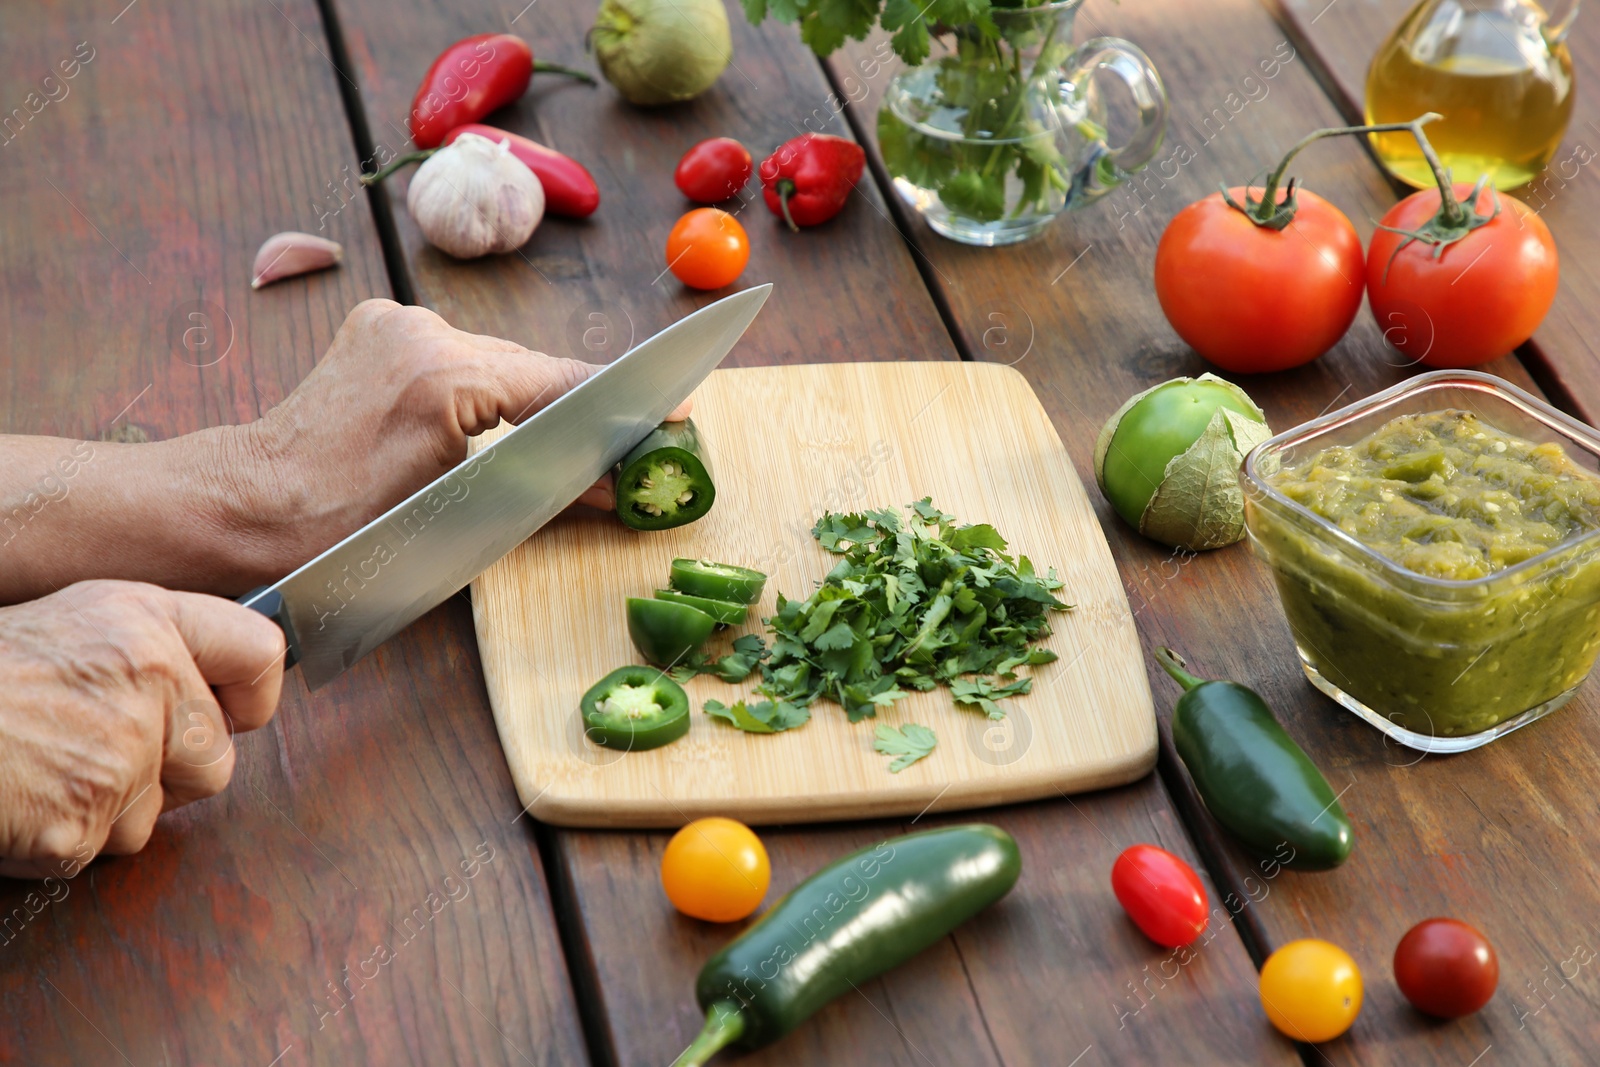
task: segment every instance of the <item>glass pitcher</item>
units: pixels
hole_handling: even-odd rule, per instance
[[[1570,120],[1574,97],[1573,64],[1564,40],[1578,11],[1578,0],[1573,0],[1567,14],[1556,22],[1533,0],[1422,0],[1403,20],[1377,52],[1368,73],[1365,110],[1367,123],[1404,122],[1431,110],[1444,116],[1426,127],[1427,135],[1456,181],[1473,182],[1486,173],[1496,188],[1511,189],[1529,182],[1541,172],[1556,152]],[[1435,186],[1434,177],[1410,133],[1371,134],[1377,157],[1395,177],[1418,188]]]
[[[947,52],[895,74],[878,115],[878,144],[896,191],[942,235],[968,244],[993,246],[1021,241],[1040,232],[1058,215],[1096,200],[1154,156],[1164,136],[1168,100],[1159,74],[1139,47],[1118,38],[1097,38],[1077,47],[1072,44],[1074,16],[1084,0],[1064,0],[1031,8],[995,8],[990,12],[998,34],[973,25],[956,26],[940,38]],[[1128,85],[1137,111],[1137,126],[1130,140],[1116,148],[1107,144],[1105,109],[1090,75],[1099,70],[1110,71]]]

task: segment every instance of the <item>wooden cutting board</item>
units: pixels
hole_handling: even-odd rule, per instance
[[[482,575],[471,587],[477,636],[497,728],[522,802],[539,819],[562,826],[671,827],[713,813],[761,824],[893,816],[992,805],[1120,784],[1144,775],[1156,762],[1153,704],[1133,620],[1103,533],[1056,431],[1022,375],[1010,368],[980,363],[914,362],[720,369],[696,393],[695,418],[711,447],[719,498],[711,514],[694,525],[659,533],[635,533],[600,513],[562,516]],[[577,707],[582,692],[615,667],[640,661],[627,636],[624,599],[664,587],[673,557],[700,557],[755,567],[770,575],[763,601],[748,623],[715,636],[708,651],[719,650],[773,612],[776,593],[804,598],[837,562],[808,532],[820,512],[903,505],[926,496],[963,523],[990,522],[1040,569],[1056,566],[1074,610],[1052,614],[1054,663],[1036,669],[1032,695],[1007,700],[1008,716],[997,722],[954,704],[945,688],[899,701],[877,721],[928,725],[940,739],[932,755],[895,775],[874,748],[873,720],[851,725],[839,706],[818,700],[805,726],[773,736],[746,734],[702,713],[707,698],[730,703],[751,689],[700,676],[686,686],[694,708],[689,735],[657,750],[625,754],[586,741]]]

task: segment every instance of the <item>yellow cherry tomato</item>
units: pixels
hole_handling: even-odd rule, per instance
[[[690,822],[674,835],[664,852],[661,869],[662,885],[669,900],[682,914],[714,922],[733,922],[751,915],[763,900],[770,883],[770,862],[766,851],[757,835],[742,823],[723,817],[709,817]]]
[[[1360,1011],[1363,995],[1363,979],[1353,959],[1340,947],[1319,939],[1301,939],[1283,945],[1268,958],[1260,973],[1260,997],[1267,1016],[1276,1028],[1294,1040],[1311,1043],[1332,1040],[1348,1030]]]

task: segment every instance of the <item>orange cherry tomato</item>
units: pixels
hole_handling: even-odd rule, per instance
[[[757,835],[742,823],[723,817],[709,817],[690,822],[674,835],[663,854],[661,869],[662,885],[669,900],[681,912],[692,917],[715,922],[733,922],[751,915],[763,900],[770,883],[770,862],[766,851]]]
[[[1276,1028],[1293,1040],[1316,1043],[1332,1040],[1348,1030],[1360,1012],[1363,998],[1363,980],[1357,965],[1345,951],[1322,939],[1301,939],[1285,944],[1266,959],[1259,976],[1260,999],[1269,1019]]]
[[[692,288],[710,290],[730,285],[743,271],[749,259],[749,243],[745,228],[730,214],[717,208],[698,208],[685,213],[672,228],[666,244],[666,261],[671,272],[684,284]]]

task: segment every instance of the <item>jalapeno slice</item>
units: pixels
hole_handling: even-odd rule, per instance
[[[695,522],[711,509],[716,495],[709,459],[694,421],[663,423],[630,452],[614,470],[616,490],[616,514],[625,525],[638,530],[664,530]]]
[[[706,560],[676,559],[671,563],[670,584],[674,590],[693,596],[752,605],[760,599],[767,576],[761,572],[748,568]]]
[[[670,589],[657,589],[654,594],[655,599],[689,606],[710,614],[719,626],[736,624],[745,620],[749,610],[748,606],[741,603],[694,596]]]
[[[710,614],[688,605],[653,599],[627,598],[627,613],[629,633],[636,647],[648,662],[667,667],[676,665],[700,648],[711,635],[717,624]]]
[[[589,689],[581,698],[580,711],[588,739],[601,745],[633,751],[641,751],[662,746],[685,735],[690,727],[689,701],[683,688],[658,669],[641,666],[626,666],[613,671]]]

